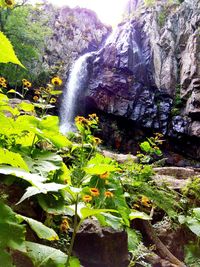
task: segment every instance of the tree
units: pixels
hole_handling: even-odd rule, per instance
[[[0,64],[0,74],[5,77],[9,79],[10,84],[15,85],[20,85],[23,78],[27,78],[33,81],[39,75],[41,71],[42,55],[44,48],[45,42],[45,38],[51,34],[51,30],[46,26],[46,22],[47,18],[42,15],[42,10],[40,7],[36,7],[26,4],[20,4],[15,6],[12,10],[8,8],[1,11],[0,24],[1,29],[9,39],[15,48],[16,53],[18,57],[26,69],[19,68],[18,65],[14,66],[11,64]]]

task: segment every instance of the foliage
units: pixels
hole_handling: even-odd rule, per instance
[[[0,72],[3,76],[8,78],[11,86],[21,85],[21,81],[25,76],[30,80],[34,80],[40,72],[41,66],[41,55],[43,51],[45,42],[45,38],[51,34],[50,29],[45,25],[46,19],[40,16],[41,12],[40,9],[32,7],[31,5],[20,5],[11,9],[4,9],[1,13],[1,25],[2,30],[6,35],[9,39],[15,48],[16,53],[18,57],[26,69],[19,68],[16,66],[14,67],[10,64],[3,65],[2,63],[0,66]],[[35,67],[35,63],[37,60],[37,70]]]
[[[189,215],[183,216],[185,215],[179,215],[179,222],[182,224],[186,224],[191,231],[196,235],[199,237],[200,237],[200,208],[193,208],[193,209],[189,211]]]
[[[185,263],[188,265],[186,266],[195,267],[199,267],[200,265],[200,249],[199,245],[197,245],[192,243],[188,245],[185,248]]]

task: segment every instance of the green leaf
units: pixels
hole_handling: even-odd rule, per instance
[[[103,213],[110,212],[118,213],[118,211],[113,209],[94,209],[86,207],[84,207],[80,209],[81,219],[83,220],[91,216],[92,216]]]
[[[189,217],[188,215],[186,223],[190,230],[199,237],[200,237],[200,221],[199,221],[196,219],[192,217]]]
[[[131,213],[129,215],[130,220],[137,219],[135,218],[140,219],[147,220],[151,220],[151,217],[148,215],[146,213],[135,210],[131,210]]]
[[[25,111],[25,112],[29,112],[34,111],[34,105],[30,103],[25,102],[21,102],[21,103],[17,105],[19,109]]]
[[[43,245],[31,242],[25,241],[26,245],[27,251],[26,255],[32,259],[34,266],[43,267],[65,267],[65,266],[67,259],[67,255],[57,249]]]
[[[23,95],[16,91],[17,90],[11,89],[8,91],[6,92],[9,93],[13,93],[19,95],[22,99],[23,97]]]
[[[70,257],[69,263],[69,267],[80,267],[81,266],[80,263],[79,259],[75,257]]]
[[[150,152],[151,152],[152,149],[148,141],[146,141],[140,144],[140,148],[147,153]]]
[[[35,232],[39,238],[48,240],[52,241],[53,240],[57,240],[59,239],[58,236],[54,230],[46,226],[40,222],[31,218],[26,217],[24,216],[18,215],[17,217],[25,221],[29,224],[33,231],[35,231]]]
[[[99,214],[95,215],[95,216],[99,221],[102,226],[109,226],[116,230],[118,230],[122,228],[123,226],[123,222],[122,218],[118,217],[115,216],[109,213],[103,213]]]
[[[53,90],[49,93],[52,95],[59,95],[63,93],[61,90]]]
[[[6,166],[1,166],[0,169],[0,173],[6,175],[12,175],[20,178],[30,183],[31,184],[36,186],[41,184],[43,182],[47,179],[37,174],[29,173],[24,170],[12,167]]]
[[[135,251],[138,247],[138,246],[141,241],[141,236],[133,229],[127,227],[126,230],[126,231],[128,235],[128,250],[131,251]]]
[[[49,192],[56,192],[60,190],[65,188],[66,186],[66,185],[54,183],[47,183],[45,184],[41,183],[39,184],[38,182],[37,187],[33,186],[27,188],[25,193],[21,198],[17,204],[19,204],[25,200],[26,199],[38,194],[47,194]]]
[[[5,250],[4,250],[0,248],[0,263],[2,267],[6,266],[7,267],[15,267],[15,265],[13,265],[13,261],[10,254]]]
[[[6,164],[23,169],[27,171],[29,171],[29,169],[26,163],[23,159],[19,153],[15,153],[7,150],[7,149],[0,148],[0,164]]]
[[[190,244],[185,247],[185,257],[184,262],[188,265],[186,266],[195,267],[200,267],[200,249],[198,245],[192,244]]]
[[[0,62],[3,63],[7,63],[9,62],[20,65],[21,67],[25,68],[22,64],[17,57],[15,53],[12,45],[7,37],[0,31],[0,48],[1,46],[0,53]]]
[[[195,217],[199,220],[200,220],[200,208],[195,208],[192,210]]]
[[[28,163],[30,167],[34,172],[38,172],[45,176],[47,174],[52,171],[58,170],[61,168],[62,164],[62,158],[58,155],[49,151],[40,151],[38,150],[35,154],[34,152],[33,158],[30,158],[28,162]]]
[[[107,158],[100,154],[96,154],[93,158],[89,160],[87,167],[84,168],[84,171],[88,174],[94,175],[98,175],[102,174],[106,172],[112,172],[118,170],[117,166],[114,163],[110,158]]]
[[[24,226],[19,224],[15,214],[10,207],[1,202],[0,203],[0,250],[8,247],[16,250],[25,251],[24,241],[25,239],[25,228]]]

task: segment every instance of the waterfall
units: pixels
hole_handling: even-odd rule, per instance
[[[83,91],[86,82],[87,80],[88,73],[87,66],[87,59],[94,53],[90,52],[92,53],[87,53],[80,57],[75,63],[71,70],[68,82],[64,89],[63,100],[61,105],[60,120],[60,132],[64,134],[74,129],[73,124],[74,126],[74,119],[77,114],[76,113],[76,108],[78,104],[79,103],[76,103],[77,96],[82,89]]]

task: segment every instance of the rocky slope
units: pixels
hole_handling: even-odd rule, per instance
[[[96,51],[102,43],[111,30],[111,28],[102,24],[96,15],[93,11],[77,7],[72,9],[68,7],[57,8],[49,4],[44,6],[42,13],[47,20],[47,24],[52,31],[52,35],[46,39],[46,46],[42,60],[44,69],[48,70],[52,73],[58,74],[65,80],[72,64],[79,56],[89,51]]]
[[[109,38],[102,49],[94,55],[90,65],[91,70],[89,84],[85,96],[88,110],[99,111],[103,114],[110,114],[113,128],[106,115],[104,133],[108,140],[112,134],[117,138],[121,135],[127,136],[127,131],[134,133],[130,127],[131,123],[134,130],[139,129],[145,133],[150,130],[164,133],[168,138],[173,140],[173,147],[177,147],[182,152],[196,159],[200,159],[200,4],[200,0],[185,1],[181,3],[167,4],[168,1],[157,1],[156,5],[145,6],[142,0],[130,0],[127,10],[126,19],[118,27]],[[127,144],[127,138],[123,139]]]

